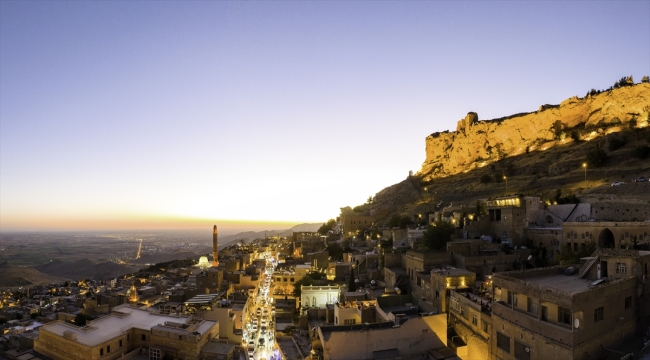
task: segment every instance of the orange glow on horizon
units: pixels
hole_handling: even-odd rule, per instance
[[[242,229],[253,230],[278,229],[286,229],[301,223],[306,223],[310,221],[278,221],[221,219],[205,219],[165,216],[152,216],[148,217],[138,216],[125,216],[121,217],[90,218],[92,217],[81,218],[44,217],[36,221],[32,218],[27,219],[3,217],[0,221],[0,231],[33,231],[56,230],[60,231],[71,230],[149,230],[153,229],[168,230],[181,229],[185,230],[211,228],[216,222],[220,229],[238,231]]]

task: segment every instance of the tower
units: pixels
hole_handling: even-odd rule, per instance
[[[218,267],[219,263],[218,262],[218,232],[217,227],[218,226],[214,225],[213,230],[213,259],[212,266],[214,267]]]

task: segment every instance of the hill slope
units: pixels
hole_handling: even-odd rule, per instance
[[[29,286],[54,283],[64,283],[67,279],[60,277],[50,275],[40,272],[34,268],[13,266],[7,262],[0,263],[0,288],[6,287]]]
[[[573,97],[564,101],[559,105],[542,105],[539,110],[526,114],[519,114],[489,121],[478,121],[478,114],[470,113],[458,123],[456,131],[430,134],[426,139],[426,158],[422,166],[421,175],[427,180],[458,174],[473,169],[480,168],[507,157],[524,154],[528,151],[544,150],[579,140],[590,140],[614,132],[620,132],[627,128],[643,128],[649,126],[650,106],[650,83],[642,83],[580,98]]]
[[[391,210],[378,221],[382,223],[396,213],[411,214],[424,214],[452,205],[474,205],[476,201],[504,195],[520,194],[541,196],[545,200],[554,198],[559,189],[563,196],[573,194],[582,200],[594,204],[610,201],[632,204],[640,214],[637,220],[645,220],[645,216],[650,210],[650,183],[635,183],[630,181],[640,176],[650,177],[650,158],[640,159],[634,156],[635,147],[650,146],[650,127],[648,121],[650,106],[650,84],[645,83],[614,90],[585,99],[569,99],[548,114],[564,115],[557,127],[557,139],[546,139],[543,130],[535,144],[518,152],[508,153],[519,140],[523,145],[525,136],[512,137],[510,130],[534,125],[535,121],[541,122],[539,112],[522,116],[517,115],[495,122],[471,122],[474,115],[470,114],[467,122],[459,124],[457,132],[434,134],[427,138],[427,159],[421,172],[379,192],[367,208],[386,208]],[[468,151],[479,139],[500,152],[484,159],[478,150]],[[608,156],[604,165],[597,167],[590,163],[587,154],[601,149]],[[585,104],[573,104],[577,102],[589,103],[588,109],[599,108],[593,113],[584,114]],[[611,187],[613,181],[625,181],[625,186]],[[431,162],[430,152],[436,152],[436,160]],[[596,121],[595,114],[602,116],[600,121]],[[583,164],[587,164],[586,180]],[[565,111],[570,108],[576,110],[572,113]],[[486,143],[488,134],[493,137]],[[616,142],[620,147],[612,146]]]
[[[87,279],[85,278],[96,279],[114,278],[119,276],[137,271],[137,267],[122,265],[110,262],[98,262],[87,259],[83,259],[72,262],[54,261],[33,267],[42,273],[74,280]]]

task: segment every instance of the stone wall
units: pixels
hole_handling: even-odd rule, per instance
[[[650,204],[646,203],[628,203],[612,201],[604,201],[600,202],[593,202],[591,208],[591,217],[599,221],[625,221],[629,222],[634,221],[643,221],[650,220]],[[650,185],[646,183],[645,185]]]
[[[573,97],[562,102],[559,106],[543,107],[538,111],[506,119],[476,122],[477,117],[470,114],[458,124],[457,131],[452,132],[434,133],[426,138],[426,157],[421,170],[425,180],[457,174],[467,170],[481,167],[507,156],[513,156],[525,153],[527,149],[533,151],[550,147],[573,141],[568,134],[572,128],[584,124],[587,129],[594,129],[593,133],[580,134],[584,138],[599,136],[598,129],[627,126],[634,117],[637,121],[637,127],[647,127],[649,114],[644,108],[650,101],[650,83],[644,83],[617,89],[581,99]]]

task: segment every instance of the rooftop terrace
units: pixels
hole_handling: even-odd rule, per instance
[[[76,341],[84,345],[92,347],[122,334],[129,329],[134,328],[149,330],[153,327],[161,325],[169,321],[184,324],[190,324],[191,317],[172,315],[163,315],[153,313],[147,310],[135,308],[126,305],[122,305],[115,308],[115,311],[109,315],[90,322],[88,326],[80,327],[62,322],[54,322],[43,325],[42,329],[63,337],[65,332],[69,337],[71,333],[76,335]],[[213,321],[205,321],[192,331],[198,331],[202,335],[217,323]]]

